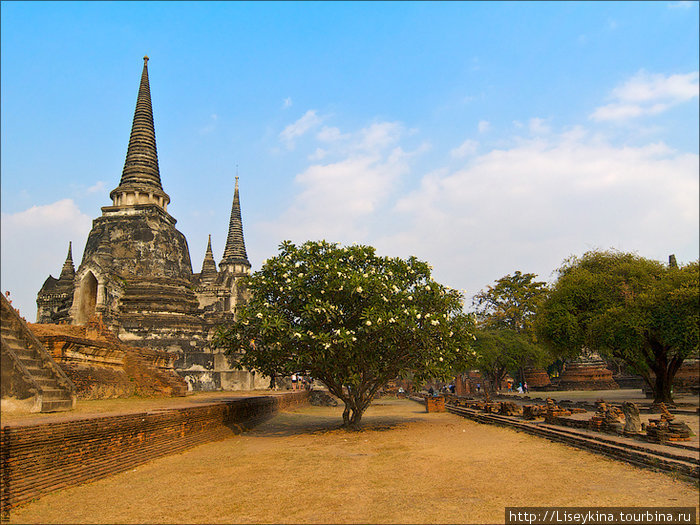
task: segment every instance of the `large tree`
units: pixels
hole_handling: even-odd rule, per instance
[[[475,330],[474,354],[469,360],[470,365],[480,370],[490,382],[493,388],[497,390],[508,373],[521,370],[526,365],[542,365],[547,358],[546,352],[540,347],[533,343],[527,335],[507,328]]]
[[[697,352],[699,340],[700,305],[698,291],[698,262],[681,267],[664,264],[635,255],[612,250],[588,252],[581,257],[572,257],[564,263],[547,299],[538,313],[537,328],[539,336],[562,355],[574,355],[586,346],[623,360],[634,370],[641,375],[653,391],[655,402],[672,402],[672,381],[685,358]]]
[[[476,335],[475,349],[477,356],[474,365],[498,385],[508,371],[517,371],[521,381],[524,381],[523,370],[525,366],[542,366],[548,358],[547,353],[536,343],[533,322],[537,308],[546,295],[546,283],[537,280],[537,274],[516,271],[497,280],[493,286],[489,286],[475,295],[473,299],[479,329]]]
[[[290,242],[283,243],[277,256],[267,260],[261,269],[248,279],[247,285],[251,295],[248,304],[239,311],[235,323],[219,332],[218,342],[239,356],[238,365],[263,372],[306,373],[323,382],[331,392],[345,403],[343,418],[345,426],[357,428],[366,409],[379,389],[389,381],[410,372],[419,380],[431,377],[446,378],[459,354],[466,351],[471,340],[470,317],[463,313],[461,294],[432,280],[429,265],[412,257],[407,260],[377,256],[373,247],[359,246],[344,247],[320,241],[297,246]]]
[[[536,281],[537,275],[530,273],[523,273],[517,271],[512,275],[507,275],[497,280],[494,286],[489,286],[475,295],[472,301],[481,325],[491,328],[506,328],[519,333],[531,333],[532,322],[538,305],[546,294],[546,283]]]

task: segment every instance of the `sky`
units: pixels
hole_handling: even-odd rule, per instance
[[[551,283],[564,259],[596,249],[615,249],[666,262],[673,253],[681,264],[699,259],[699,207],[698,2],[33,2],[0,2],[1,196],[0,286],[27,320],[35,321],[37,292],[50,274],[58,278],[71,240],[77,270],[92,222],[110,202],[109,192],[119,184],[127,148],[144,55],[150,56],[148,66],[162,184],[171,199],[168,210],[187,239],[194,272],[200,272],[209,233],[216,261],[222,258],[236,178],[238,173],[245,240],[253,272],[277,252],[282,240],[372,244],[381,255],[405,257],[413,255],[432,264],[435,280],[464,292],[467,309],[474,294],[514,271],[534,273]]]

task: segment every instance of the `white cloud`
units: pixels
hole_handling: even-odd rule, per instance
[[[87,187],[86,193],[88,194],[99,193],[103,192],[105,188],[105,184],[104,181],[98,181],[98,182],[88,188]]]
[[[282,142],[285,143],[288,149],[294,149],[295,145],[295,140],[320,124],[323,120],[316,114],[316,110],[308,110],[303,116],[293,123],[285,127],[285,128],[279,135]]]
[[[328,155],[328,151],[321,148],[317,148],[314,153],[308,156],[308,160],[315,161],[321,160],[324,158]]]
[[[301,188],[290,207],[283,215],[280,221],[274,225],[274,229],[285,238],[289,238],[302,242],[308,239],[348,240],[365,237],[368,225],[368,219],[376,212],[379,205],[384,202],[400,176],[407,171],[400,151],[394,151],[385,156],[368,154],[352,156],[338,162],[327,164],[314,164],[296,177],[296,182]]]
[[[667,5],[671,9],[689,9],[691,8],[693,4],[697,4],[697,2],[695,1],[686,0],[682,0],[680,1],[672,2]]]
[[[464,158],[473,155],[477,150],[479,143],[473,140],[467,139],[459,146],[455,148],[450,151],[450,155],[454,158]]]
[[[209,134],[216,130],[216,125],[219,118],[217,114],[211,114],[208,123],[204,126],[199,129],[199,134],[204,135]]]
[[[288,97],[284,99],[282,107],[284,108],[282,109],[286,109],[292,106],[292,101],[291,97]]]
[[[484,133],[490,129],[490,122],[483,120],[478,122],[478,129],[479,133]]]
[[[698,71],[685,74],[675,74],[666,76],[661,74],[652,74],[641,71],[627,81],[613,90],[611,94],[612,103],[596,108],[589,118],[598,121],[619,121],[642,116],[658,114],[672,107],[697,97],[699,93]]]
[[[48,205],[36,206],[14,214],[2,213],[1,226],[2,261],[1,271],[3,291],[8,290],[12,291],[13,303],[27,320],[34,321],[36,313],[36,295],[49,274],[58,277],[67,252],[69,241],[73,241],[73,255],[76,268],[80,262],[79,255],[92,222],[90,217],[82,213],[72,199],[64,199]]]
[[[615,247],[662,260],[671,252],[697,258],[698,220],[698,155],[677,152],[660,143],[637,147],[616,147],[577,128],[559,136],[521,142],[509,149],[491,151],[475,158],[468,168],[450,172],[433,172],[423,177],[420,188],[399,198],[394,212],[402,217],[394,222],[404,226],[391,232],[385,231],[375,243],[389,253],[412,254],[432,262],[445,284],[468,289],[470,296],[500,277],[516,270],[533,271],[546,280],[567,256],[591,249]]]
[[[398,122],[381,122],[374,123],[360,131],[361,141],[357,144],[357,148],[361,150],[376,151],[384,149],[396,143],[403,132],[403,128]]]
[[[538,135],[546,134],[550,132],[550,127],[546,123],[546,119],[536,118],[531,118],[529,122],[529,128],[532,133]]]
[[[299,191],[292,200],[289,208],[275,221],[266,224],[261,228],[269,234],[274,231],[278,238],[288,238],[301,242],[309,239],[324,238],[330,240],[347,242],[363,237],[370,227],[377,210],[387,201],[402,175],[407,172],[409,159],[427,148],[425,144],[414,152],[408,152],[396,145],[407,130],[398,122],[375,122],[355,132],[342,134],[338,128],[324,127],[317,136],[328,148],[318,148],[308,158],[314,163],[331,156],[338,160],[313,164],[297,176],[295,180]]]
[[[323,126],[321,130],[317,133],[317,139],[323,142],[337,142],[337,141],[349,138],[349,135],[345,135],[340,132],[339,128],[333,127]]]
[[[382,254],[404,256],[415,255],[434,264],[437,279],[455,288],[466,288],[469,296],[506,274],[518,270],[534,272],[547,280],[566,257],[592,249],[614,247],[662,260],[674,252],[685,262],[698,256],[698,155],[678,152],[659,142],[637,147],[619,147],[577,125],[560,134],[552,132],[544,119],[532,118],[526,124],[533,134],[530,139],[512,137],[512,146],[483,152],[483,145],[468,139],[448,153],[452,159],[471,155],[469,167],[457,170],[436,168],[409,186],[416,175],[417,158],[430,147],[427,143],[411,152],[402,146],[410,131],[397,122],[376,122],[358,131],[345,133],[328,126],[316,135],[320,147],[310,157],[312,164],[296,176],[297,193],[290,198],[290,206],[270,222],[257,226],[257,236],[266,236],[271,247],[285,237],[296,242],[321,238],[346,244],[355,240],[376,246]]]

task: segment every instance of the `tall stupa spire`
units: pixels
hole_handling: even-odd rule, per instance
[[[71,282],[74,277],[75,271],[74,264],[72,258],[72,240],[69,245],[68,253],[60,274],[59,280],[70,280]]]
[[[200,276],[200,282],[210,282],[216,279],[218,273],[216,264],[213,256],[213,252],[211,246],[211,234],[209,234],[208,243],[204,259]]]
[[[170,200],[168,195],[163,191],[159,171],[154,124],[147,65],[149,58],[144,55],[144,62],[126,158],[119,186],[110,193],[114,206],[131,206],[141,204],[156,204],[166,210]]]
[[[236,176],[233,202],[230,219],[228,234],[223,256],[219,266],[223,270],[225,266],[233,265],[244,266],[244,271],[248,271],[251,265],[247,257],[243,233],[240,204],[238,175]]]

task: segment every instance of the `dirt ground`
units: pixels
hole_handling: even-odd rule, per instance
[[[248,433],[160,459],[113,477],[54,493],[13,511],[11,523],[504,523],[505,506],[698,506],[698,487],[665,474],[648,471],[505,428],[482,425],[449,413],[427,414],[418,402],[385,398],[375,403],[366,413],[362,432],[349,432],[339,429],[341,408],[309,407],[280,414]]]

